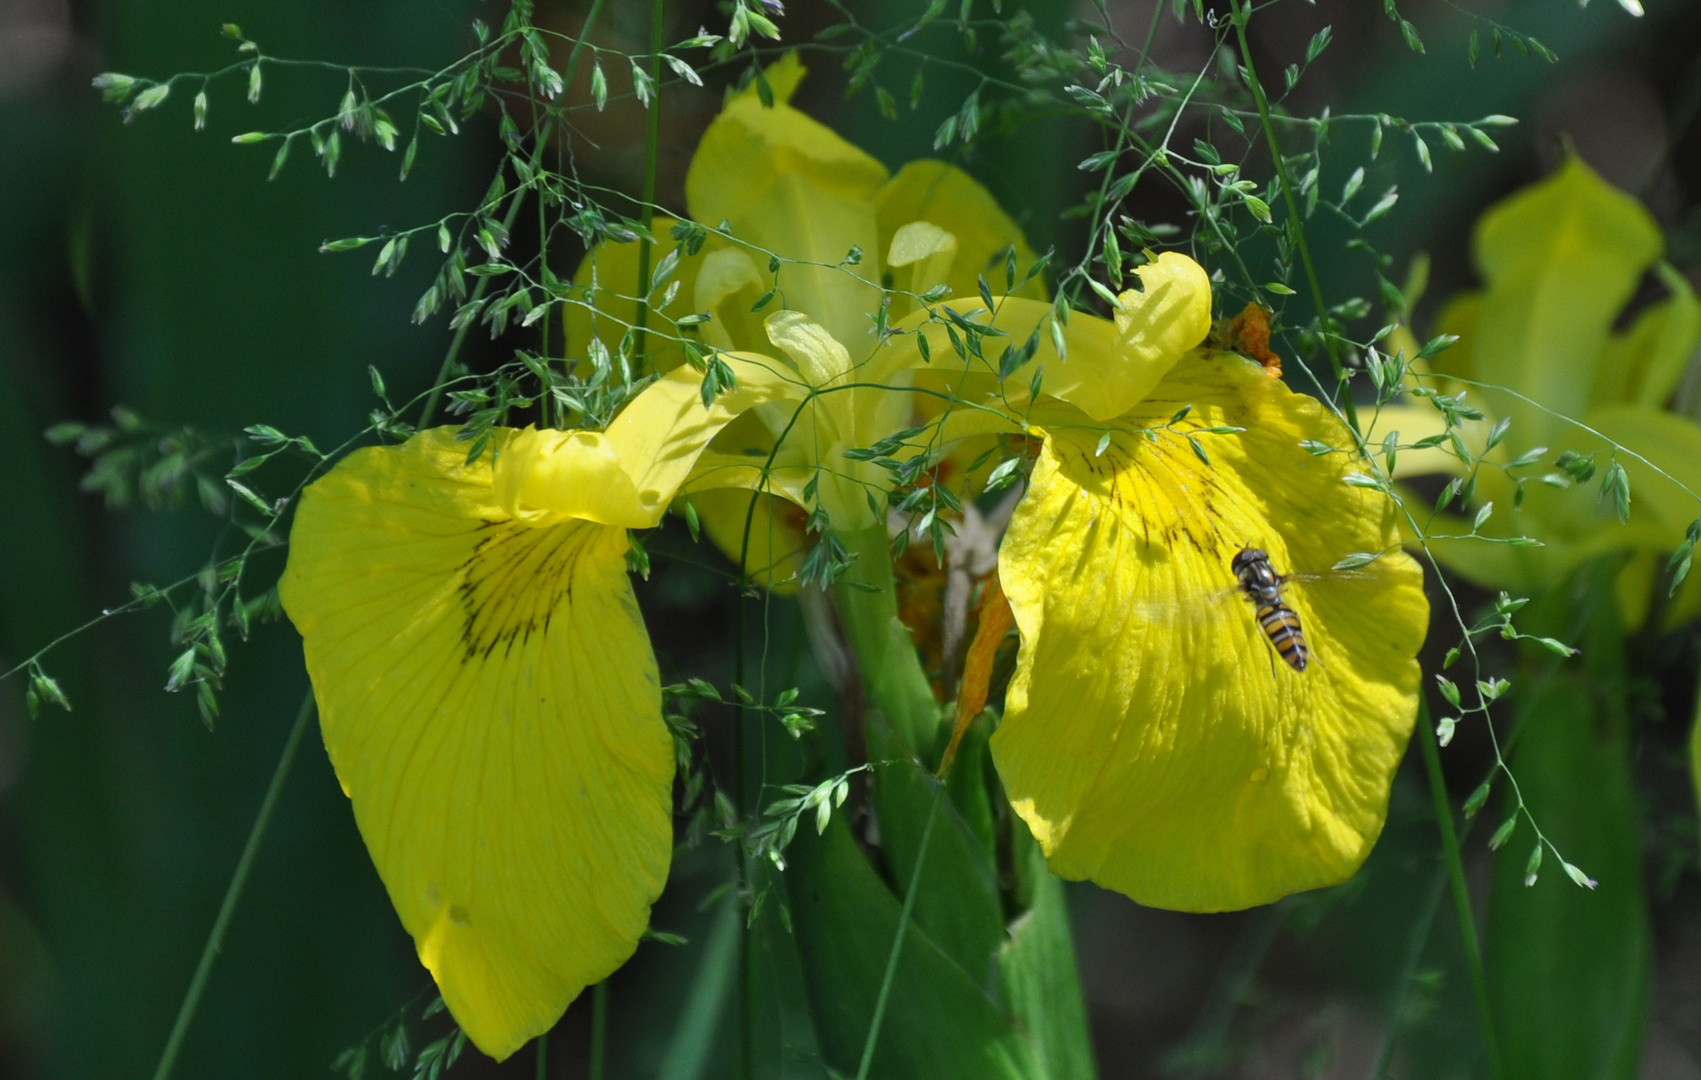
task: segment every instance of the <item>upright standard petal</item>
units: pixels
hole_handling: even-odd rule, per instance
[[[903,227],[922,221],[953,236],[956,245],[932,284],[946,284],[954,296],[974,296],[978,290],[977,277],[984,273],[994,289],[1002,293],[1006,289],[1002,266],[988,266],[1000,250],[1014,246],[1018,275],[1027,274],[1035,259],[1020,229],[982,185],[959,167],[942,161],[925,159],[908,163],[877,192],[876,203],[882,250],[888,250]],[[1044,278],[1037,276],[1022,284],[1013,295],[1039,300],[1045,299]]]
[[[358,450],[308,489],[297,514],[280,594],[304,641],[327,750],[390,898],[457,1022],[479,1048],[500,1060],[552,1026],[578,992],[618,968],[633,952],[665,880],[671,853],[672,742],[664,723],[655,660],[624,569],[625,529],[580,521],[533,529],[508,517],[494,497],[488,458],[469,466],[450,429],[434,429],[398,447]]]
[[[1550,178],[1520,191],[1489,210],[1479,222],[1473,246],[1488,288],[1478,314],[1474,347],[1478,379],[1517,391],[1562,416],[1579,417],[1588,408],[1596,369],[1616,315],[1633,293],[1645,269],[1659,256],[1663,242],[1658,226],[1645,209],[1630,196],[1611,187],[1581,161],[1573,157]],[[1547,412],[1532,412],[1508,432],[1507,445],[1516,452],[1536,444],[1551,445],[1565,424]],[[1494,410],[1504,416],[1516,412],[1509,401],[1497,401]]]
[[[856,356],[873,347],[872,322],[866,317],[880,305],[879,275],[880,247],[873,199],[889,176],[883,164],[785,102],[803,72],[794,55],[788,55],[767,71],[775,103],[765,107],[753,87],[731,98],[700,141],[687,176],[687,199],[692,219],[706,223],[730,222],[736,241],[753,246],[752,253],[764,267],[772,255],[783,261],[775,285],[786,307],[809,313]],[[861,262],[847,261],[853,249],[861,250]]]
[[[993,752],[1009,796],[1061,877],[1091,880],[1153,906],[1202,911],[1243,908],[1346,879],[1365,858],[1383,825],[1389,785],[1413,723],[1420,672],[1415,656],[1428,624],[1421,571],[1397,546],[1394,505],[1381,496],[1341,482],[1351,465],[1338,457],[1313,457],[1299,447],[1303,438],[1350,446],[1348,433],[1314,399],[1293,394],[1256,364],[1232,354],[1190,354],[1146,401],[1117,421],[1101,451],[1103,427],[1052,415],[1046,441],[1001,549],[999,570],[1023,640]],[[1238,591],[1230,560],[1247,545],[1265,549],[1278,573],[1323,571],[1322,580],[1289,583],[1284,591],[1314,651],[1306,671],[1284,665]],[[1326,573],[1343,555],[1384,552],[1355,576]],[[1204,434],[1200,428],[1241,426],[1243,434]]]

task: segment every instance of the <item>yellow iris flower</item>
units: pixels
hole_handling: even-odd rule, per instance
[[[1619,599],[1627,622],[1634,627],[1645,618],[1664,554],[1677,548],[1700,509],[1692,492],[1701,492],[1701,423],[1667,407],[1701,343],[1701,304],[1683,277],[1659,262],[1664,242],[1657,223],[1635,199],[1611,187],[1580,159],[1572,158],[1548,178],[1490,207],[1476,226],[1473,249],[1487,287],[1452,298],[1434,327],[1460,339],[1437,358],[1428,385],[1447,394],[1463,391],[1486,418],[1461,424],[1459,433],[1469,449],[1481,453],[1497,420],[1509,421],[1502,440],[1487,452],[1485,467],[1475,470],[1474,502],[1499,508],[1480,531],[1494,540],[1526,535],[1542,542],[1538,547],[1464,539],[1430,539],[1429,548],[1449,567],[1481,586],[1527,592],[1561,581],[1585,560],[1613,552],[1634,552],[1620,577]],[[1440,411],[1418,401],[1383,411],[1370,441],[1395,430],[1406,445],[1445,430]],[[1442,448],[1401,455],[1397,475],[1470,471]],[[1614,321],[1652,268],[1670,295],[1642,310],[1624,330],[1614,331]],[[1611,494],[1598,490],[1614,461],[1625,470],[1633,509],[1621,523]],[[1701,591],[1692,575],[1667,615],[1677,621],[1701,611]],[[1594,471],[1585,483],[1553,467],[1559,454],[1593,455]],[[1439,537],[1472,533],[1470,519],[1443,514],[1426,530]]]
[[[991,254],[1011,244],[1031,262],[1015,226],[965,173],[937,162],[913,163],[896,175],[785,103],[802,71],[791,59],[768,71],[776,104],[764,108],[753,91],[731,98],[697,150],[686,188],[693,218],[732,226],[676,267],[680,297],[659,296],[650,323],[659,373],[602,431],[502,430],[473,464],[446,427],[351,455],[303,496],[280,593],[304,640],[327,747],[390,896],[456,1019],[479,1048],[500,1059],[550,1026],[580,989],[616,969],[634,950],[668,870],[673,761],[653,654],[626,575],[627,530],[650,528],[685,497],[734,553],[753,497],[761,500],[751,564],[776,585],[787,575],[774,499],[825,514],[833,533],[875,540],[852,547],[884,560],[886,470],[844,455],[912,426],[920,399],[933,401],[926,453],[1013,434],[1039,439],[1038,459],[999,556],[1021,640],[1018,666],[992,752],[1012,802],[1061,876],[1091,879],[1148,903],[1200,911],[1243,907],[1350,876],[1381,831],[1389,783],[1414,719],[1426,609],[1418,567],[1397,550],[1393,505],[1342,480],[1350,466],[1305,453],[1301,441],[1347,439],[1334,417],[1239,356],[1199,349],[1211,322],[1210,282],[1192,259],[1166,253],[1140,269],[1113,322],[1077,312],[1052,336],[1053,307],[1031,291],[982,303],[974,280]],[[1244,544],[1265,548],[1278,570],[1324,570],[1349,552],[1388,552],[1342,588],[1289,585],[1316,659],[1303,674],[1281,666],[1235,586],[1229,560]],[[602,245],[585,262],[595,308],[569,317],[570,347],[619,339],[636,320],[634,246]],[[699,331],[737,381],[708,400],[668,321],[691,310],[714,316]],[[895,617],[861,633],[855,591],[839,598],[866,676],[910,645]],[[958,339],[1033,341],[1032,355],[1006,378]],[[893,725],[917,757],[937,756],[942,733],[930,708]],[[914,298],[941,284],[957,299],[952,329]],[[884,274],[891,273],[894,335],[874,332]],[[771,288],[776,296],[765,319],[749,310]]]

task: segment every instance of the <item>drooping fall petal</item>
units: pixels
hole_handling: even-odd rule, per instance
[[[1418,566],[1396,549],[1395,507],[1381,495],[1343,484],[1345,455],[1313,457],[1298,446],[1303,438],[1350,446],[1350,435],[1312,399],[1293,394],[1254,363],[1230,354],[1192,353],[1147,398],[1113,424],[1110,444],[1098,453],[1103,426],[1035,415],[1049,434],[1000,552],[1000,573],[1023,641],[993,753],[1007,792],[1061,877],[1090,879],[1150,905],[1198,911],[1242,908],[1345,879],[1360,865],[1382,828],[1390,783],[1413,722],[1427,612]],[[1236,588],[1229,561],[1245,544],[1265,549],[1279,572],[1324,572],[1351,552],[1385,553],[1353,576],[1336,574],[1286,587],[1314,653],[1309,669],[1298,673],[1280,662]],[[1243,434],[1199,434],[1213,424],[1243,427]],[[1207,465],[1184,437],[1190,431],[1211,461]],[[1167,431],[1172,415],[1185,405],[1192,413]]]
[[[391,900],[456,1020],[476,1045],[499,1060],[548,1029],[582,988],[607,976],[633,952],[665,880],[672,846],[671,791],[674,762],[653,655],[625,570],[626,530],[579,520],[536,529],[511,519],[495,498],[488,456],[469,466],[450,429],[435,429],[396,447],[358,450],[306,491],[293,528],[290,559],[279,593],[304,640],[327,750]]]

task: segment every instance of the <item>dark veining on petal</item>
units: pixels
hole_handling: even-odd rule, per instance
[[[485,522],[485,534],[462,568],[461,600],[466,615],[463,630],[466,661],[491,657],[500,646],[510,653],[516,644],[524,645],[534,632],[546,633],[554,613],[562,604],[571,602],[572,577],[591,530],[573,524],[534,528],[510,521]]]

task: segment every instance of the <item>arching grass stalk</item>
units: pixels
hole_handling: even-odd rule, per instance
[[[660,114],[660,71],[664,24],[664,0],[654,0],[652,6],[649,73],[652,95],[648,108],[644,181],[640,211],[640,219],[644,229],[639,239],[639,254],[637,292],[639,298],[635,325],[634,352],[641,364],[646,356],[652,246],[649,234],[655,206]]]
[[[467,335],[476,319],[468,319],[457,329],[438,371],[423,408],[418,426],[423,429],[429,426],[439,404],[450,372],[458,357]],[[594,0],[570,55],[563,79],[564,84],[570,87],[583,46],[606,0]],[[534,129],[534,144],[529,172],[536,175],[542,162],[549,132],[546,127]],[[510,233],[525,201],[526,188],[522,187],[514,193],[513,200],[503,219],[504,233]],[[475,304],[484,297],[491,278],[479,277],[467,302]]]
[[[1504,1074],[1492,1013],[1483,961],[1461,859],[1459,842],[1441,768],[1438,747],[1427,702],[1420,696],[1416,723],[1443,843],[1443,852],[1451,882],[1457,920],[1479,1016],[1491,1080],[1499,1080]]]
[[[1248,86],[1254,100],[1289,215],[1293,240],[1299,252],[1318,320],[1320,335],[1336,381],[1341,408],[1356,440],[1363,438],[1344,369],[1330,330],[1326,304],[1308,245],[1298,204],[1274,128],[1267,99],[1255,70],[1246,31],[1251,12],[1250,5],[1236,3],[1232,15]]]
[[[154,1080],[168,1080],[183,1040],[196,1012],[235,909],[242,893],[257,852],[274,811],[284,783],[290,771],[314,708],[315,700],[310,688],[298,712],[204,947],[189,987],[180,1006],[176,1019],[155,1071]]]

